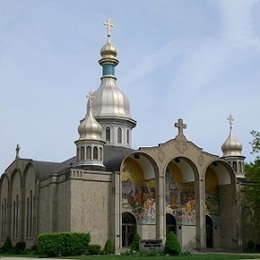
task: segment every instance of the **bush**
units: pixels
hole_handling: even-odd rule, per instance
[[[5,253],[7,253],[11,252],[13,247],[10,237],[7,237],[2,247],[2,251]]]
[[[17,242],[15,246],[14,246],[12,251],[17,254],[23,253],[24,252],[26,247],[26,243],[24,242]]]
[[[164,249],[166,254],[173,255],[179,255],[181,251],[181,247],[176,235],[173,231],[170,231],[166,238],[165,249]]]
[[[139,245],[141,238],[141,236],[137,233],[136,233],[133,240],[132,244],[130,245],[130,249],[132,250],[139,251]]]
[[[95,255],[99,254],[101,247],[100,245],[94,244],[89,244],[87,248],[86,254],[87,253],[89,255]]]
[[[111,240],[107,240],[104,247],[103,252],[105,254],[113,254],[114,253],[113,244]]]
[[[41,255],[45,255],[49,257],[60,256],[66,256],[79,255],[85,252],[87,248],[90,241],[90,235],[86,233],[74,232],[56,232],[54,233],[44,233],[39,235],[38,238],[38,251]]]
[[[249,240],[247,244],[247,249],[251,252],[253,252],[255,249],[255,243],[251,240]]]

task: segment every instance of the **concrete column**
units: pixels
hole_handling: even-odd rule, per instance
[[[120,219],[121,221],[120,215],[121,217],[121,212],[120,207],[121,209],[120,190],[120,173],[115,171],[112,175],[112,184],[111,203],[111,217],[109,223],[111,226],[110,230],[113,243],[114,243],[115,251],[116,254],[120,253],[121,235],[120,237],[121,223]]]
[[[160,173],[156,175],[156,192],[155,190],[156,196],[156,239],[162,239],[164,243],[165,239],[165,225],[166,219],[164,205],[164,175],[161,173]]]
[[[206,232],[205,213],[205,181],[204,179],[200,179],[195,183],[196,209],[196,248],[200,250],[205,250],[206,248]]]

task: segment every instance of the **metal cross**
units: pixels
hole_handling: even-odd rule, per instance
[[[183,135],[183,130],[187,128],[187,125],[183,123],[183,119],[179,118],[177,123],[175,123],[175,127],[179,128],[178,129],[178,135]]]
[[[232,124],[234,123],[232,123],[234,120],[231,114],[230,114],[228,118],[226,119],[228,120],[230,125],[230,129],[232,129]]]
[[[89,101],[89,107],[92,107],[92,103],[95,98],[95,95],[90,91],[88,95],[87,96],[87,97]]]
[[[105,23],[104,21],[104,24],[107,30],[107,34],[108,40],[108,42],[111,35],[112,28],[114,27],[114,24],[113,24],[111,19],[109,17]]]

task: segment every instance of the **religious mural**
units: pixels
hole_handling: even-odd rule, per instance
[[[156,224],[156,214],[155,191],[155,179],[145,180],[142,168],[137,163],[130,159],[128,159],[123,168],[123,173],[121,174],[122,188],[122,207],[132,212],[135,216],[139,224]]]
[[[206,174],[205,189],[205,211],[212,219],[215,226],[220,224],[219,223],[220,208],[219,197],[219,188],[218,181],[217,177],[215,173],[212,169],[208,169]]]
[[[195,225],[196,223],[195,197],[194,182],[186,183],[182,183],[182,174],[176,166],[172,165],[171,167],[167,169],[165,180],[165,191],[166,213],[173,214],[179,224],[186,225]]]

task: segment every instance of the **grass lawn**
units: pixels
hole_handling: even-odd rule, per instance
[[[127,260],[134,259],[138,260],[140,259],[145,260],[152,259],[167,260],[171,259],[178,260],[187,260],[185,259],[194,260],[208,260],[229,259],[260,259],[260,254],[221,254],[196,254],[198,253],[187,256],[139,256],[141,257],[135,256],[106,256],[108,255],[104,256],[99,255],[95,256],[87,256],[75,257],[75,259],[85,259],[102,260],[106,260],[104,259],[111,260],[113,259],[118,260]]]

